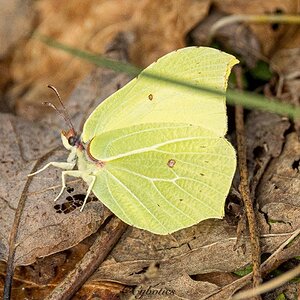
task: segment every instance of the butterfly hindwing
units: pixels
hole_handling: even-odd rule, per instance
[[[198,126],[183,124],[163,124],[143,124],[115,130],[95,136],[90,145],[91,156],[105,163],[96,173],[97,178],[93,190],[94,194],[115,214],[125,222],[139,228],[145,229],[158,234],[167,234],[195,224],[206,218],[222,218],[224,214],[224,202],[229,189],[236,164],[234,148],[224,139],[214,133]]]

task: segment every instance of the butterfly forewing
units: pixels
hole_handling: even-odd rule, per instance
[[[231,69],[238,61],[231,55],[212,48],[202,47],[188,47],[169,53],[147,68],[135,79],[101,103],[93,112],[84,124],[83,135],[83,141],[87,142],[97,135],[107,131],[139,124],[152,123],[186,123],[200,126],[214,132],[223,137],[227,130],[227,121],[225,101],[225,96],[210,93],[162,80],[158,80],[154,77],[163,77],[172,79],[201,87],[207,87],[216,89],[220,92],[225,92],[228,78]],[[148,77],[144,74],[150,74],[155,76]]]

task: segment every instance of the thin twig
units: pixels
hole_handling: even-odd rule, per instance
[[[247,160],[246,147],[245,130],[244,123],[244,114],[243,107],[239,106],[236,106],[235,113],[236,132],[237,138],[237,148],[238,164],[240,176],[240,183],[239,188],[244,204],[249,227],[250,238],[252,258],[253,268],[253,287],[257,287],[261,282],[261,278],[260,265],[261,261],[260,256],[260,249],[259,236],[253,204],[250,193],[248,178]],[[243,89],[242,82],[242,70],[239,66],[234,69],[236,76],[238,89],[241,90]],[[260,300],[260,297],[256,298]]]
[[[51,293],[45,300],[66,300],[71,299],[73,295],[77,292],[90,276],[94,273],[104,260],[126,230],[128,225],[124,223],[116,217],[114,215],[105,227],[101,229],[98,236],[88,252],[76,266],[66,277]]]
[[[259,24],[257,23],[277,23],[296,24],[300,24],[300,17],[297,15],[270,15],[264,14],[266,15],[232,15],[224,17],[220,19],[216,22],[214,23],[209,32],[209,41],[211,41],[219,29],[229,25],[242,22]]]

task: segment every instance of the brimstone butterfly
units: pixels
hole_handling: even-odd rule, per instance
[[[88,185],[85,203],[91,190],[102,203],[127,224],[158,234],[170,234],[180,229],[188,227],[208,218],[222,218],[224,214],[224,202],[229,190],[236,166],[236,157],[234,149],[224,137],[227,130],[227,116],[224,96],[214,94],[161,80],[156,80],[145,73],[186,81],[192,84],[216,89],[225,92],[231,68],[238,62],[233,56],[215,49],[204,47],[188,47],[167,54],[144,70],[140,75],[108,98],[97,107],[85,122],[81,137],[76,133],[73,127],[61,134],[63,145],[71,152],[66,162],[52,162],[33,174],[39,173],[50,165],[64,169],[62,173],[62,188],[55,201],[64,192],[66,176],[81,177]]]

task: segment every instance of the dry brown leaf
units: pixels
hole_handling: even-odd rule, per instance
[[[53,200],[60,187],[58,184],[59,172],[53,168],[50,168],[42,174],[35,176],[30,187],[26,190],[26,184],[29,179],[27,175],[32,172],[36,159],[43,156],[47,152],[53,150],[57,145],[57,134],[40,124],[34,124],[2,113],[1,118],[0,138],[4,145],[0,150],[1,165],[0,170],[2,179],[0,184],[1,198],[0,204],[1,208],[0,225],[1,230],[0,237],[0,260],[7,260],[8,256],[10,233],[13,227],[16,212],[20,210],[19,205],[20,200],[26,193],[26,201],[18,229],[16,244],[15,265],[25,265],[30,264],[40,257],[74,246],[87,236],[96,231],[104,219],[102,206],[98,201],[90,203],[82,214],[78,209],[68,213],[59,213],[56,205]],[[57,150],[44,162],[65,160],[67,155],[65,151]],[[87,187],[77,184],[69,185],[75,189],[75,194],[83,194]],[[66,192],[61,203],[65,202],[64,207],[71,203],[64,198],[69,194]]]
[[[185,41],[186,35],[191,29],[207,15],[211,0],[204,0],[200,1],[196,0],[182,0],[174,1],[162,0],[160,1],[146,0],[140,2],[134,15],[133,16],[133,30],[136,36],[136,41],[131,50],[131,58],[134,63],[145,67],[165,54],[179,48],[185,47],[186,45]]]
[[[250,176],[253,177],[265,163],[267,163],[273,157],[278,157],[282,150],[283,145],[285,141],[284,133],[289,129],[290,123],[288,119],[269,112],[252,111],[248,115],[246,123],[247,147],[247,151],[248,165]]]
[[[271,68],[277,72],[279,76],[279,80],[277,86],[276,96],[286,102],[292,103],[294,105],[300,105],[300,70],[300,30],[298,29],[292,37],[287,41],[283,47],[277,51],[271,59],[270,64]]]
[[[294,229],[300,227],[300,219],[296,216],[300,216],[300,205],[292,205],[288,203],[280,202],[271,202],[264,205],[261,209],[266,215],[268,219],[269,224],[273,232],[284,232],[288,228]],[[284,198],[281,199],[284,201]]]
[[[240,249],[234,250],[236,241],[236,228],[228,225],[225,220],[207,220],[193,227],[180,231],[172,236],[161,237],[132,228],[128,230],[127,234],[114,249],[109,257],[92,277],[91,280],[99,281],[104,280],[119,282],[131,285],[138,285],[143,284],[149,286],[154,286],[159,285],[175,289],[177,297],[185,297],[187,291],[184,287],[187,283],[187,277],[189,283],[193,285],[193,290],[197,289],[198,297],[187,299],[197,299],[221,288],[214,283],[207,282],[207,280],[201,281],[194,281],[189,277],[194,275],[215,272],[232,272],[243,267],[251,262],[251,256],[249,242],[246,246],[246,254]],[[292,231],[290,226],[284,228],[284,231],[277,235],[267,231],[269,226],[264,226],[267,230],[266,232],[262,232],[261,240],[262,244],[262,249],[264,253],[271,253],[289,236],[288,232]],[[148,269],[154,262],[157,270],[154,276],[148,276]],[[298,218],[294,214],[293,219]]]
[[[290,28],[290,33],[286,39],[281,40],[281,46],[274,54],[271,59],[270,64],[271,68],[278,74],[279,78],[275,80],[275,96],[283,101],[290,103],[294,105],[300,105],[300,48],[300,32],[299,27],[293,26],[295,27]],[[300,121],[295,119],[295,127],[298,132],[300,132]]]
[[[299,209],[300,203],[300,164],[300,144],[298,135],[295,132],[288,135],[286,141],[282,154],[277,158],[272,161],[265,173],[258,188],[258,201],[261,207],[267,204],[274,203],[283,203],[291,205]]]
[[[176,279],[169,282],[164,282],[159,284],[151,285],[139,285],[138,287],[131,291],[131,296],[134,294],[136,298],[141,297],[141,299],[151,300],[157,294],[157,299],[162,300],[166,300],[199,299],[201,296],[212,292],[218,288],[218,286],[209,282],[196,281],[186,274]],[[129,297],[125,299],[131,299]]]
[[[285,141],[284,132],[290,127],[290,123],[288,119],[272,113],[256,111],[251,111],[247,117],[246,128],[247,126],[247,139],[248,151],[247,155],[248,159],[253,160],[260,158],[264,152],[269,155],[273,157],[278,157],[282,150],[283,145]]]

